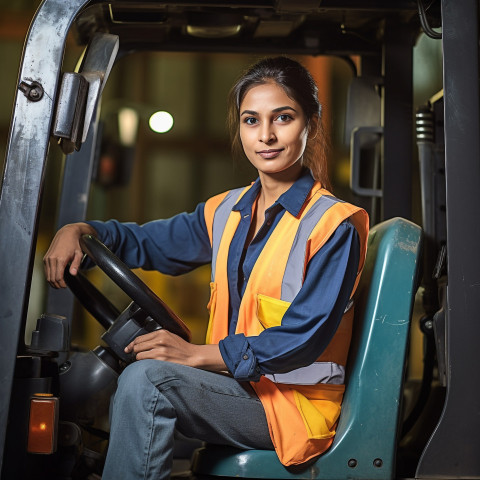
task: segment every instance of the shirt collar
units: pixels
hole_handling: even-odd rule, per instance
[[[287,191],[282,194],[271,208],[278,204],[282,205],[291,215],[296,216],[298,215],[315,181],[309,169],[305,169],[303,173]],[[248,191],[242,197],[233,208],[233,210],[240,211],[251,211],[252,206],[258,194],[261,187],[260,179],[258,177]]]

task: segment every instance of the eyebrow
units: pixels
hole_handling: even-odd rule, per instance
[[[298,111],[293,108],[294,107],[286,106],[281,106],[283,107],[279,107],[272,110],[273,113],[277,113],[282,111],[289,110],[296,112]],[[245,110],[239,115],[241,116],[246,114],[251,115],[258,115],[258,112],[251,110]]]

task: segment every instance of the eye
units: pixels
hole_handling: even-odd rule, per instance
[[[282,114],[277,117],[277,119],[278,121],[283,122],[288,122],[292,120],[293,119],[291,115],[287,114]]]
[[[257,123],[259,121],[254,117],[245,117],[243,121],[245,124],[249,125],[253,125]]]

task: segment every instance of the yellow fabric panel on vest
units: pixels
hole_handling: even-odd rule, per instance
[[[257,294],[257,317],[264,329],[272,327],[280,326],[284,315],[291,303],[286,301],[266,296],[262,294]]]
[[[282,384],[275,384],[263,376],[258,383],[251,383],[267,413],[267,420],[272,441],[278,456],[283,465],[287,466],[298,465],[314,458],[329,448],[332,443],[335,432],[333,423],[329,434],[324,432],[324,438],[309,437],[309,431],[306,427],[304,418],[299,410],[295,396],[297,391],[301,391],[302,387],[292,388]],[[324,406],[330,403],[329,407],[325,413],[312,406],[316,410],[305,412],[313,426],[319,424],[326,425],[332,421],[332,412],[336,411],[338,416],[344,389],[344,385],[322,385],[322,392],[315,391],[316,400],[321,402],[320,396],[325,397]],[[315,426],[313,432],[317,433],[318,427]],[[304,396],[306,402],[310,401]]]
[[[206,343],[208,344],[215,343],[211,341],[212,339],[212,329],[213,323],[212,319],[214,318],[216,310],[216,304],[217,290],[215,282],[210,282],[210,299],[207,305],[207,310],[209,313],[209,320],[207,328],[206,337]]]
[[[307,428],[308,436],[311,439],[322,439],[334,437],[336,423],[340,414],[340,404],[342,400],[344,391],[344,385],[325,384],[323,389],[313,388],[310,386],[300,386],[293,392],[297,407]]]

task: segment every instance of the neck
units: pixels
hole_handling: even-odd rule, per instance
[[[265,209],[270,207],[279,197],[289,189],[302,174],[303,169],[300,164],[296,169],[290,169],[272,174],[267,174],[263,172],[259,172],[260,181],[262,186],[259,199],[263,205]]]

